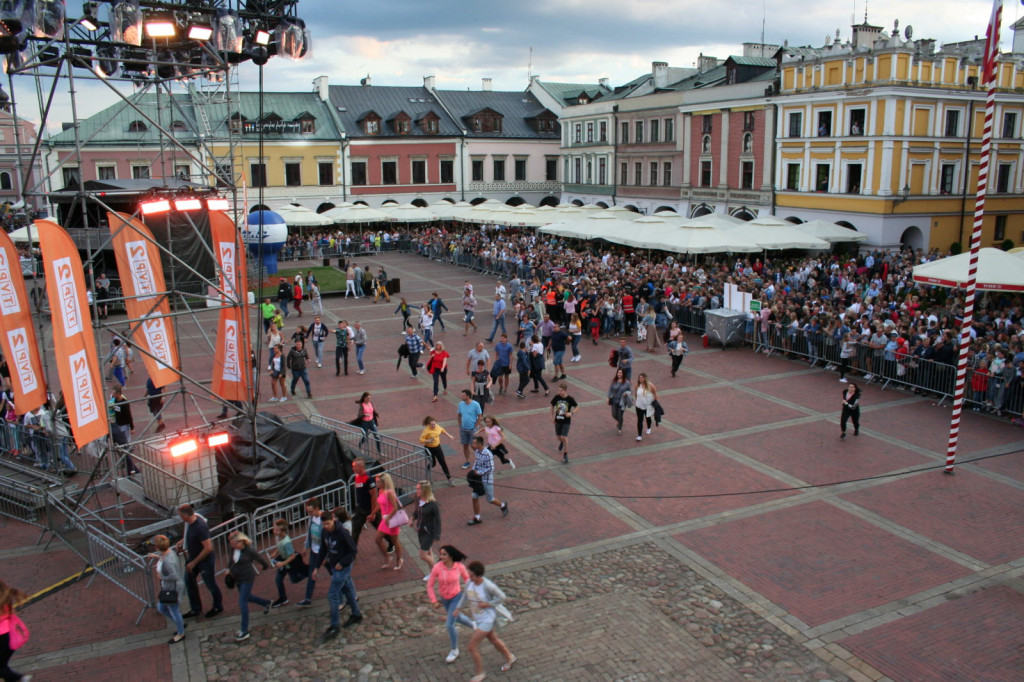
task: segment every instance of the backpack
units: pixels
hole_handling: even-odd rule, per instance
[[[15,613],[11,612],[7,616],[9,631],[9,645],[11,650],[16,650],[20,648],[29,641],[30,635],[28,627],[25,624]]]
[[[614,349],[610,352],[608,360],[609,366],[614,368],[617,367],[619,359],[619,349]]]

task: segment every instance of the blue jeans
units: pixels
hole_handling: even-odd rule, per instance
[[[365,344],[361,345],[355,345],[356,353],[356,358],[358,367],[360,371],[364,371],[363,356],[365,349]]]
[[[381,452],[381,440],[377,428],[376,422],[371,420],[372,421],[361,421],[360,426],[363,431],[363,436],[360,441],[359,446],[362,449],[363,444],[367,442],[369,436],[369,432],[373,431],[378,454]]]
[[[122,387],[126,386],[126,382],[127,378],[126,374],[126,370],[124,366],[115,366],[112,370],[112,374],[117,381],[120,385]]]
[[[432,327],[426,327],[422,329],[423,333],[423,339],[425,344],[429,346],[433,346],[432,337]]]
[[[505,323],[504,314],[502,316],[495,318],[494,325],[489,336],[488,341],[493,340],[497,331],[500,325],[502,333],[507,333]]]
[[[303,382],[308,395],[311,394],[311,388],[307,369],[300,370],[292,370],[291,392],[294,396],[296,386],[300,378]]]
[[[472,630],[474,626],[473,622],[466,614],[460,614],[456,619],[454,613],[461,598],[461,593],[450,599],[441,598],[441,600],[446,612],[446,627],[450,641],[450,649],[458,649],[458,634],[455,626],[456,622],[460,623]]]
[[[318,365],[322,364],[323,342],[315,339],[313,341],[313,346],[316,359]]]
[[[311,600],[316,586],[316,581],[313,576],[314,571],[320,566],[321,562],[320,555],[312,552],[310,552],[309,567],[309,571],[306,585],[305,598],[307,600]]]
[[[355,588],[351,576],[351,564],[340,570],[336,570],[332,573],[328,596],[328,600],[330,615],[330,625],[337,628],[340,624],[339,610],[342,604],[342,597],[348,602],[352,616],[361,617],[361,612],[358,605]]]
[[[289,300],[279,299],[279,306],[282,311],[284,317],[286,318],[289,316],[288,305]]]
[[[250,602],[259,604],[265,608],[270,605],[270,601],[266,599],[252,595],[253,582],[241,582],[237,584],[239,599],[239,606],[241,614],[241,621],[240,630],[243,632],[248,632],[249,618],[249,610],[248,605]]]
[[[175,625],[177,634],[184,634],[184,621],[178,603],[157,603],[157,611],[162,614]]]
[[[579,356],[579,345],[582,335],[572,335],[571,340],[572,355],[575,357]]]
[[[191,611],[197,613],[202,612],[202,604],[198,588],[196,576],[201,575],[204,584],[213,596],[213,609],[223,609],[222,594],[216,582],[214,557],[211,555],[198,564],[192,571],[188,571],[186,575],[186,586]]]

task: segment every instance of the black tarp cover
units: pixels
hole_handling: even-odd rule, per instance
[[[265,505],[334,481],[348,480],[352,473],[351,461],[359,455],[340,442],[333,431],[304,422],[293,422],[274,426],[267,424],[260,427],[260,447],[254,457],[251,444],[237,443],[231,462],[225,458],[218,462],[219,473],[224,477],[217,500],[222,514],[225,518],[233,513],[247,513]],[[284,462],[270,451],[275,451],[288,459]]]

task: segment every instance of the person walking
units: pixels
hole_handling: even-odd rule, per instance
[[[408,364],[411,371],[412,379],[418,377],[418,369],[424,365],[419,362],[421,354],[426,349],[422,339],[415,331],[411,325],[405,327],[405,343],[408,350]]]
[[[344,297],[346,300],[351,292],[353,298],[358,298],[358,294],[356,290],[355,270],[354,265],[350,262],[347,267],[346,272],[346,289]]]
[[[360,397],[356,402],[359,406],[359,413],[355,421],[357,426],[361,428],[363,432],[363,436],[358,444],[361,449],[368,440],[369,434],[372,430],[374,434],[378,455],[381,453],[381,440],[378,434],[378,416],[370,399],[371,395],[370,392],[363,392]]]
[[[325,566],[332,576],[328,594],[330,625],[324,636],[329,638],[337,635],[340,631],[340,609],[344,600],[349,604],[350,614],[344,625],[346,629],[363,621],[363,615],[359,607],[355,587],[351,575],[352,565],[357,555],[357,547],[352,537],[344,528],[344,508],[337,508],[332,512],[322,511],[321,520],[323,528],[323,541],[320,552],[320,563]],[[319,569],[312,572],[315,580]]]
[[[307,566],[307,578],[304,598],[296,604],[300,607],[311,607],[311,600],[316,586],[315,571],[320,565],[322,559],[320,551],[322,545],[323,529],[321,516],[322,512],[321,504],[318,498],[313,497],[306,501],[304,507],[309,519],[307,529],[304,552]],[[353,461],[353,469],[355,472],[355,465]]]
[[[617,434],[621,435],[625,412],[628,408],[626,403],[632,403],[631,386],[624,373],[621,369],[617,369],[614,376],[607,393],[608,403],[611,407],[611,414],[616,423],[617,430]]]
[[[515,393],[518,398],[523,399],[526,397],[523,391],[530,381],[531,369],[531,361],[530,354],[526,348],[526,342],[520,341],[516,356],[516,370],[519,375],[519,381]]]
[[[507,333],[505,322],[505,313],[507,306],[501,295],[496,293],[494,299],[492,311],[493,325],[491,332],[486,340],[488,343],[492,343],[499,326],[503,334]]]
[[[287,401],[287,393],[285,383],[286,368],[285,365],[286,360],[283,354],[283,350],[281,344],[273,347],[271,356],[268,363],[268,370],[271,381],[271,387],[273,396],[269,402],[283,402]]]
[[[339,376],[344,368],[344,374],[348,376],[348,358],[349,348],[352,342],[353,330],[350,328],[345,320],[340,320],[335,330],[336,340],[336,376]]]
[[[859,436],[860,411],[859,402],[861,395],[861,390],[857,384],[853,382],[849,382],[844,388],[842,394],[843,399],[841,417],[841,439],[846,439],[847,422],[851,420],[854,428],[853,435]]]
[[[352,342],[355,348],[358,368],[358,374],[363,375],[365,371],[363,360],[363,356],[367,341],[367,333],[358,320],[353,324],[354,330],[352,337]]]
[[[431,456],[432,462],[431,466],[432,468],[440,464],[449,486],[455,486],[447,465],[444,452],[441,443],[441,434],[445,435],[451,440],[455,440],[443,427],[439,426],[435,418],[429,415],[424,418],[423,423],[424,428],[420,436],[419,441],[427,450]]]
[[[376,517],[375,503],[376,491],[376,478],[367,471],[365,459],[361,457],[355,459],[352,464],[353,472],[353,506],[352,533],[353,539],[357,546],[363,529],[368,521],[373,524]]]
[[[493,455],[486,445],[484,438],[476,435],[473,440],[473,445],[475,453],[475,460],[470,473],[475,481],[475,487],[471,482],[472,494],[473,518],[468,521],[467,525],[473,526],[481,523],[479,497],[485,497],[490,504],[499,507],[503,517],[507,517],[509,510],[508,504],[494,497],[493,473],[494,469],[493,462]]]
[[[632,350],[629,346],[626,337],[620,340],[620,346],[618,350],[617,361],[617,368],[622,370],[627,381],[631,381],[632,365],[634,358],[634,354]]]
[[[671,361],[671,376],[675,377],[680,367],[685,356],[689,351],[688,347],[681,334],[676,337],[671,339],[668,343],[668,350]],[[676,324],[674,321],[672,324]]]
[[[561,382],[558,387],[558,393],[551,401],[551,417],[554,424],[556,436],[559,442],[558,449],[563,455],[563,463],[568,465],[569,457],[569,434],[572,417],[579,406],[576,400],[568,394],[568,386],[565,382]]]
[[[578,362],[582,359],[579,350],[579,345],[582,338],[584,324],[578,313],[573,313],[570,318],[568,328],[571,339],[571,347],[572,351],[571,362]]]
[[[325,342],[329,334],[329,329],[322,321],[321,315],[318,314],[314,316],[314,323],[308,329],[306,333],[306,337],[311,339],[318,368],[322,368],[323,348]]]
[[[157,611],[166,617],[175,627],[177,633],[169,640],[170,644],[178,643],[185,638],[185,624],[180,610],[179,599],[184,587],[184,581],[178,558],[171,548],[171,543],[165,535],[156,535],[152,542],[157,551],[153,556],[158,559],[154,569],[159,581],[159,587]]]
[[[300,378],[303,382],[308,398],[312,398],[311,389],[308,373],[307,365],[309,357],[302,340],[297,340],[289,354],[287,360],[288,367],[292,373],[292,377],[290,389],[292,397],[296,395],[295,388]]]
[[[566,379],[564,364],[564,356],[567,344],[570,338],[568,333],[562,329],[561,325],[556,323],[553,328],[549,343],[549,347],[552,353],[552,362],[555,374],[552,378],[553,381],[558,381]]]
[[[420,306],[421,311],[418,325],[423,333],[424,343],[429,347],[433,347],[434,343],[432,339],[434,318],[429,303]]]
[[[271,558],[275,569],[275,585],[277,589],[277,599],[272,602],[272,608],[278,608],[289,602],[285,589],[285,578],[290,579],[292,583],[298,583],[308,579],[309,572],[308,567],[301,554],[295,552],[292,541],[288,533],[289,525],[285,518],[274,520],[273,532],[275,539],[275,544]]]
[[[508,337],[506,333],[502,333],[499,341],[495,346],[495,360],[492,366],[492,377],[498,385],[498,395],[507,394],[510,382],[512,355],[515,349],[508,341]]]
[[[406,328],[411,326],[409,321],[413,308],[419,309],[420,306],[410,305],[403,296],[400,301],[393,314],[394,315],[401,313],[403,320],[402,326],[403,332]]]
[[[273,325],[273,319],[276,312],[276,308],[269,297],[266,297],[260,307],[261,316],[263,323],[263,328],[264,334],[267,334]]]
[[[213,607],[203,615],[207,618],[214,617],[223,611],[222,594],[216,582],[215,556],[208,524],[205,518],[196,513],[192,505],[185,504],[179,507],[179,516],[185,525],[182,539],[177,544],[177,549],[184,549],[187,562],[185,579],[190,609],[182,618],[198,617],[202,612],[202,604],[196,577],[201,576],[204,584],[211,594],[213,601]]]
[[[387,562],[380,567],[384,569],[391,568],[395,571],[401,570],[404,563],[403,551],[399,536],[402,524],[392,525],[392,520],[402,509],[392,478],[389,473],[379,473],[376,477],[377,491],[377,504],[381,514],[381,520],[378,525],[376,543]],[[390,542],[384,538],[390,537]]]
[[[292,299],[293,306],[299,317],[301,318],[303,314],[301,307],[305,292],[304,291],[301,275],[296,275],[295,278],[293,290],[293,301]]]
[[[840,375],[839,382],[843,383],[847,383],[846,374],[849,371],[851,360],[856,353],[856,344],[853,332],[848,332],[842,336],[840,355],[840,364],[839,371]]]
[[[456,617],[464,610],[468,609],[474,622],[474,630],[467,646],[474,663],[476,673],[470,682],[482,682],[485,678],[482,657],[479,651],[479,645],[484,639],[488,640],[506,660],[501,667],[502,672],[510,671],[518,659],[497,636],[498,619],[500,615],[510,620],[510,615],[502,605],[507,596],[494,583],[484,577],[485,567],[480,561],[473,561],[468,565],[469,579],[455,613]]]
[[[442,311],[448,311],[447,307],[439,296],[437,292],[433,292],[432,297],[429,304],[432,310],[435,324],[440,325],[442,333],[446,331],[446,327],[442,318]]]
[[[475,333],[477,330],[477,326],[473,320],[477,303],[476,299],[472,292],[471,288],[467,286],[462,297],[462,303],[464,311],[464,337],[468,334],[469,327],[472,326]]]
[[[485,439],[488,449],[499,458],[502,463],[513,469],[516,468],[515,464],[508,455],[508,449],[505,443],[503,431],[497,418],[492,415],[484,415],[482,419],[482,425],[480,431],[475,435],[483,435]]]
[[[475,626],[473,622],[466,614],[454,615],[458,608],[463,588],[470,578],[464,562],[467,556],[452,545],[444,545],[439,550],[439,560],[434,564],[427,578],[427,593],[432,605],[445,609],[446,617],[446,629],[449,637],[450,649],[445,662],[451,665],[459,656],[458,635],[455,625],[459,623],[471,629]]]
[[[285,277],[280,277],[277,294],[278,306],[282,311],[285,318],[289,316],[288,304],[292,302],[294,297],[294,290],[291,284],[290,285]]]
[[[539,392],[539,386],[544,386],[544,396],[549,396],[549,387],[543,376],[543,371],[545,367],[544,350],[544,346],[535,335],[530,350],[530,377],[533,381],[534,388],[530,390],[533,394]]]
[[[157,387],[151,378],[147,378],[146,387],[147,404],[150,413],[157,422],[156,434],[163,431],[167,428],[162,415],[162,411],[164,404],[163,387]]]
[[[270,564],[254,549],[250,538],[245,534],[237,531],[230,536],[230,543],[232,551],[228,564],[228,571],[233,580],[238,593],[241,621],[240,628],[235,637],[235,641],[243,641],[249,638],[249,603],[255,603],[263,607],[264,615],[268,614],[271,608],[272,601],[252,594],[253,586],[256,576],[256,571],[253,564],[257,563],[265,570],[270,569]]]
[[[443,386],[444,395],[447,395],[447,384],[448,362],[450,358],[449,354],[445,349],[443,342],[438,341],[431,350],[427,365],[427,370],[433,377],[433,393],[432,402],[437,402],[439,383]]]
[[[476,369],[471,374],[474,401],[477,401],[482,409],[493,400],[491,389],[493,382],[490,374],[487,370],[483,360],[477,361]]]
[[[19,626],[24,627],[15,613],[16,608],[28,599],[28,595],[21,591],[8,585],[0,578],[0,677],[6,682],[28,681],[32,675],[23,675],[13,670],[9,665],[15,649],[12,640],[12,634],[15,628]],[[27,627],[22,631],[27,635]]]
[[[482,361],[485,371],[490,363],[490,354],[484,347],[484,342],[479,342],[467,353],[466,368],[466,376],[471,378],[470,385],[472,389],[473,383],[473,372],[477,370],[479,361]]]
[[[441,520],[440,511],[429,481],[423,480],[416,484],[417,505],[413,512],[412,522],[417,534],[420,558],[432,569],[436,561],[432,548],[433,544],[440,541],[441,533]],[[422,579],[426,581],[429,577],[429,573]]]
[[[313,277],[311,272],[308,278],[307,277],[309,293],[309,298],[313,314],[322,316],[323,312],[322,297],[320,288],[318,283]]]
[[[374,303],[376,304],[380,298],[384,298],[386,302],[390,303],[390,296],[387,288],[388,278],[386,273],[383,267],[378,267],[378,271],[376,276],[375,285]]]
[[[460,440],[465,461],[461,469],[467,469],[471,467],[470,456],[470,448],[475,430],[482,415],[482,409],[479,403],[473,400],[473,392],[464,389],[461,394],[462,398],[457,407],[457,415],[460,426]]]
[[[637,422],[637,441],[643,441],[644,424],[646,420],[646,434],[650,436],[654,411],[654,403],[657,399],[656,387],[649,380],[645,372],[638,374],[634,400]]]

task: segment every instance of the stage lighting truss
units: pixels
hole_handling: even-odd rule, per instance
[[[199,440],[193,436],[184,436],[168,443],[168,450],[172,458],[179,458],[197,452],[199,448]]]
[[[183,212],[189,212],[201,210],[205,208],[210,211],[228,211],[230,207],[230,200],[211,193],[212,192],[167,189],[169,190],[155,190],[140,200],[139,205],[139,212],[146,216],[166,213],[172,210]]]

